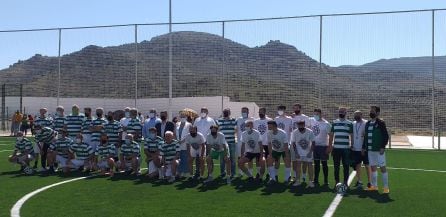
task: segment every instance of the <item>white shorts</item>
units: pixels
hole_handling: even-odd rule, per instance
[[[100,160],[97,164],[98,168],[101,169],[108,169],[110,168],[106,159],[104,159]]]
[[[67,165],[68,158],[66,158],[60,155],[56,155],[56,162],[60,165],[58,166],[63,168],[68,166]]]
[[[158,171],[157,169],[158,169],[154,163],[155,162],[151,161],[148,163],[148,174],[150,174],[154,173]]]
[[[304,156],[300,156],[299,160],[298,158],[297,161],[301,162],[305,162],[312,163],[313,161],[313,156],[309,157],[308,158],[305,154]]]
[[[34,153],[36,154],[40,154],[40,148],[38,144],[38,142],[37,142],[33,145]]]
[[[193,157],[197,157],[198,154],[198,157],[202,157],[201,152],[202,148],[196,149],[195,149],[191,147],[190,150],[190,155]],[[206,152],[206,150],[203,151]]]
[[[85,162],[85,160],[72,159],[71,161],[70,168],[74,168],[76,169],[81,167],[84,166]]]
[[[124,160],[125,162],[124,161],[125,165],[125,169],[133,169],[132,166],[132,162],[129,160]],[[137,167],[139,167],[135,169],[139,169],[140,162],[140,158],[138,156],[137,158],[137,162],[138,160]],[[121,167],[121,164],[124,162],[118,161],[117,164],[118,167]]]
[[[368,151],[368,153],[369,165],[372,166],[382,167],[386,166],[386,162],[385,153],[381,155],[379,151]]]
[[[165,165],[164,167],[165,171],[165,176],[170,177],[168,176],[172,176],[171,165],[170,163],[169,165]]]
[[[290,152],[290,157],[291,161],[297,161],[297,160],[295,151],[292,147],[291,145]]]
[[[242,144],[241,140],[240,142],[237,142],[236,147],[236,153],[235,153],[237,158],[243,157],[241,155]]]

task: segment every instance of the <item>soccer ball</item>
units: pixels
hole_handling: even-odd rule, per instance
[[[34,171],[33,169],[29,167],[25,167],[24,170],[23,170],[26,175],[31,175],[35,172]]]
[[[340,194],[344,194],[346,192],[347,188],[347,186],[343,183],[337,183],[335,188],[337,193]]]

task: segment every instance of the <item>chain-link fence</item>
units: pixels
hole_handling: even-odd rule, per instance
[[[336,119],[338,106],[348,107],[350,119],[355,110],[367,111],[370,105],[379,105],[382,109],[382,115],[395,135],[417,134],[433,136],[446,128],[446,40],[446,9],[397,12],[309,16],[265,19],[219,21],[161,24],[136,24],[128,25],[31,30],[0,31],[0,70],[2,130],[8,129],[13,112],[18,110],[35,115],[40,107],[46,107],[53,113],[57,105],[69,107],[76,102],[79,106],[103,107],[110,110],[134,106],[145,112],[151,107],[170,111],[174,114],[185,105],[192,108],[206,106],[214,108],[213,115],[218,117],[222,108],[252,103],[260,107],[266,107],[269,115],[274,117],[277,105],[286,105],[291,114],[292,104],[300,103],[305,113],[311,115],[314,108],[321,107],[327,120]],[[240,111],[233,111],[235,117]],[[181,98],[181,103],[174,101]]]

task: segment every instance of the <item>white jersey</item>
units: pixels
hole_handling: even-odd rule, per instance
[[[321,121],[317,121],[313,118],[310,118],[310,127],[313,132],[315,139],[316,146],[328,146],[328,140],[329,134],[331,131],[331,124],[327,121],[324,119],[319,120]]]
[[[276,134],[275,135],[272,131],[268,131],[268,144],[272,144],[272,150],[273,150],[277,152],[284,152],[285,150],[285,146],[288,146],[289,142],[286,132],[280,129],[276,129],[278,130]]]
[[[304,157],[306,157],[311,150],[311,146],[315,139],[315,138],[314,134],[312,130],[308,128],[307,127],[303,133],[298,130],[300,129],[297,129],[292,132],[291,143],[296,145],[296,150],[299,156]]]
[[[206,144],[209,145],[212,151],[216,151],[221,152],[219,151],[224,151],[224,149],[227,145],[224,134],[220,132],[217,132],[217,137],[212,136],[212,134],[208,134],[206,140]]]
[[[298,122],[303,120],[304,122],[305,120],[305,125],[307,128],[310,127],[310,118],[304,114],[298,114],[300,115],[295,115],[292,119],[292,124],[293,130],[297,129],[298,127]]]
[[[293,129],[292,122],[293,121],[291,117],[285,116],[277,116],[275,119],[275,120],[277,124],[278,128],[283,130],[287,133],[287,137],[289,141],[290,139],[291,133]]]
[[[237,130],[237,142],[240,146],[241,145],[242,139],[242,135],[243,133],[246,129],[245,122],[248,120],[254,120],[251,118],[246,118],[241,117],[237,118],[236,122],[237,126],[236,124]]]
[[[354,138],[353,151],[361,151],[364,140],[365,132],[365,128],[366,120],[363,119],[361,122],[354,121],[353,124],[353,136]]]
[[[127,118],[125,117],[120,120],[121,127],[127,127],[131,119],[132,118]],[[121,140],[125,140],[125,139],[127,135],[127,131],[123,131],[122,133],[122,137]]]
[[[250,134],[248,131],[244,131],[242,135],[242,142],[244,145],[246,154],[247,153],[260,153],[260,149],[259,142],[261,141],[260,138],[260,134],[257,130],[253,129],[253,130]]]
[[[255,119],[254,122],[254,130],[255,128],[258,132],[259,130],[261,141],[262,141],[262,145],[267,146],[268,144],[268,136],[267,138],[268,127],[267,122],[271,120],[270,118],[267,118],[263,119]]]
[[[214,120],[211,118],[207,116],[206,118],[202,118],[200,117],[195,120],[194,125],[195,126],[197,127],[198,132],[205,136],[207,136],[210,132],[210,128],[211,126],[216,124]]]
[[[193,137],[189,134],[186,136],[185,141],[186,145],[191,146],[191,149],[195,149],[196,150],[200,149],[201,145],[205,143],[205,139],[203,135],[202,134],[198,132],[196,136],[194,137]]]

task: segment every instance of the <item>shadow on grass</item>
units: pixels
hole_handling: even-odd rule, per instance
[[[261,195],[266,196],[266,195],[279,194],[284,192],[291,187],[287,185],[289,184],[283,183],[274,183],[272,184],[266,184],[264,188],[264,189],[260,190],[262,191]]]
[[[224,179],[220,177],[219,177],[208,183],[204,183],[199,187],[198,188],[199,192],[204,192],[212,190],[216,190],[221,187],[227,185],[226,179]]]
[[[248,181],[247,179],[243,179],[237,178],[236,179],[232,181],[232,185],[235,186],[237,193],[241,193],[251,191],[256,191],[261,188],[266,186],[263,180],[256,180]]]
[[[347,193],[349,194],[344,195],[344,197],[355,196],[356,196],[359,198],[369,198],[375,200],[375,202],[380,203],[389,203],[394,201],[390,196],[389,194],[381,194],[377,191],[367,191],[360,189],[352,189]]]
[[[199,185],[202,184],[202,181],[198,179],[193,179],[191,180],[186,180],[179,182],[180,183],[174,186],[178,189],[176,190],[183,190],[191,188],[195,188]]]
[[[296,187],[292,186],[290,186],[289,192],[294,194],[296,196],[302,196],[306,194],[318,194],[330,192],[333,192],[333,188],[332,190],[328,185],[315,186],[317,187],[311,188],[307,187],[307,185],[308,184],[304,183],[301,185]]]

